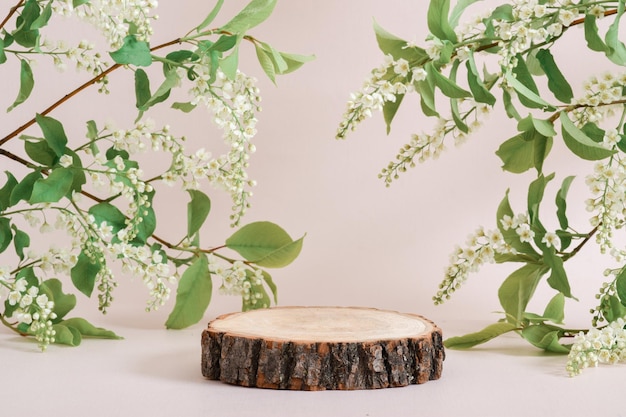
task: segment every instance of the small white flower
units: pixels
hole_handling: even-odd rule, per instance
[[[73,161],[73,159],[70,155],[64,154],[64,156],[63,154],[59,160],[59,164],[63,167],[66,168],[72,165]]]
[[[547,247],[556,247],[557,242],[559,242],[558,234],[557,236],[554,232],[549,232],[544,235],[544,236],[541,241],[542,243],[546,244]]]

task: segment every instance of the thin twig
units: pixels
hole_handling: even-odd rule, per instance
[[[114,64],[106,70],[101,73],[97,76],[86,82],[61,98],[40,113],[42,115],[46,115],[82,91],[100,81],[109,74],[122,66],[121,64]],[[33,118],[0,140],[0,146],[12,139],[34,124],[35,124],[37,119]],[[157,46],[151,49],[152,52],[175,44],[180,43],[180,38],[174,40]]]
[[[8,14],[0,24],[0,30],[3,28],[17,10],[22,6],[25,1],[26,0],[19,0],[17,4],[10,9]]]

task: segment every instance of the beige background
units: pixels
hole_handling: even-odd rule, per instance
[[[393,34],[422,43],[426,35],[426,1],[280,1],[270,19],[250,33],[283,51],[316,55],[316,59],[296,72],[279,78],[277,88],[263,75],[250,45],[242,46],[241,70],[259,78],[264,111],[259,114],[257,152],[251,159],[250,177],[258,181],[250,210],[243,223],[266,219],[282,225],[294,238],[307,233],[302,254],[292,266],[271,273],[279,287],[280,305],[358,305],[420,313],[437,320],[459,317],[493,321],[499,308],[496,293],[500,283],[514,268],[510,266],[488,266],[474,275],[449,303],[435,308],[431,301],[455,244],[461,244],[478,225],[494,228],[495,210],[508,186],[515,211],[525,209],[525,190],[532,176],[503,173],[494,152],[503,140],[515,134],[515,125],[498,109],[489,117],[486,125],[459,150],[451,144],[440,160],[418,166],[387,189],[376,176],[413,132],[428,130],[432,122],[420,114],[417,95],[406,100],[388,137],[381,114],[377,114],[342,143],[333,138],[350,92],[358,90],[371,69],[382,61],[371,24],[374,19]],[[98,95],[93,87],[51,114],[64,122],[71,135],[83,135],[85,120],[112,121],[119,127],[128,127],[135,116],[131,73],[120,71],[111,76],[111,96]],[[31,101],[2,118],[1,136],[87,77],[70,69],[62,76],[44,62],[35,69],[37,89]],[[584,176],[592,164],[577,161],[562,152],[562,143],[557,143],[545,171],[558,170],[558,175],[545,196],[546,225],[555,227],[553,197],[564,176],[579,173],[570,193],[581,197],[571,202],[572,225],[585,232],[589,227],[581,198],[586,195]],[[573,292],[582,301],[567,303],[572,325],[588,325],[587,310],[594,305],[593,293],[602,283],[600,257],[592,246],[568,263]],[[161,1],[152,46],[172,40],[198,23],[212,7],[211,2],[187,1],[183,2]],[[173,133],[190,137],[190,148],[203,146],[218,153],[222,145],[203,108],[188,116],[161,106],[149,113],[158,123],[170,123]],[[567,75],[579,81],[607,64],[600,55],[583,55],[573,46],[583,38],[582,30],[573,28],[555,54]],[[158,233],[173,242],[184,232],[186,194],[166,188],[154,203],[161,216]],[[109,314],[144,319],[143,307],[147,294],[141,282],[123,277],[117,290],[117,300]],[[208,189],[214,208],[202,235],[206,246],[219,245],[232,231],[227,227],[230,202],[226,194]],[[206,318],[240,308],[240,299],[215,294]],[[244,5],[245,1],[228,1],[215,24],[223,23]],[[68,21],[51,33],[52,38],[67,38],[70,31],[89,31]],[[7,108],[17,92],[17,83],[2,87],[0,108]],[[544,283],[538,290],[537,313],[553,293]],[[7,64],[1,68],[4,79],[17,79],[17,68]],[[153,315],[155,326],[160,326],[173,303]],[[3,159],[0,167],[18,173],[20,168]],[[81,301],[87,314],[97,316],[94,306]],[[471,15],[485,7],[482,3],[467,14]],[[20,145],[16,139],[8,147],[17,150]]]

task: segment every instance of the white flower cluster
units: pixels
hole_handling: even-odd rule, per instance
[[[597,123],[614,115],[616,109],[623,107],[623,87],[626,82],[626,73],[618,74],[607,72],[598,77],[592,77],[583,84],[584,94],[582,97],[573,100],[573,104],[577,105],[577,108],[572,112],[572,116],[580,127],[589,122]]]
[[[52,3],[53,11],[59,15],[68,16],[75,15],[92,24],[102,32],[112,49],[117,49],[122,46],[124,38],[133,32],[139,40],[148,42],[153,32],[150,22],[158,17],[152,13],[159,3],[155,0],[91,0],[75,8],[72,0],[57,0]]]
[[[223,188],[229,192],[234,203],[231,218],[233,226],[237,225],[249,206],[248,199],[252,194],[248,187],[254,186],[255,182],[248,178],[247,170],[250,156],[256,149],[252,141],[257,132],[256,127],[256,112],[260,110],[260,101],[259,90],[255,85],[256,79],[237,71],[235,78],[231,80],[218,68],[215,81],[209,85],[210,75],[210,61],[196,66],[198,75],[190,92],[193,105],[204,104],[213,115],[213,121],[223,132],[223,139],[229,147],[229,152],[216,158],[203,167],[211,184]]]
[[[145,151],[149,148],[155,151],[162,150],[174,154],[180,152],[183,147],[182,143],[186,138],[177,139],[170,134],[170,127],[167,125],[157,130],[154,119],[148,118],[147,119],[138,121],[132,129],[118,129],[112,132],[112,138],[114,149],[127,151],[130,155]]]
[[[28,325],[28,331],[33,334],[38,342],[41,349],[45,350],[50,343],[54,343],[55,336],[55,332],[52,326],[52,320],[56,319],[56,314],[53,312],[54,302],[50,300],[46,294],[40,292],[38,286],[29,286],[26,278],[20,278],[15,281],[8,295],[7,300],[9,306],[15,307],[10,317],[14,317],[18,322],[23,324]]]
[[[215,276],[221,278],[222,284],[219,289],[222,294],[229,295],[240,295],[246,304],[255,305],[263,298],[263,294],[254,291],[254,288],[261,286],[263,281],[262,270],[259,269],[249,270],[242,261],[237,261],[225,268],[218,260],[216,256],[211,254],[208,256],[209,264],[209,271]],[[270,306],[262,305],[263,309]]]
[[[464,114],[464,118],[474,115],[472,122],[467,125],[467,133],[460,129],[453,119],[438,118],[437,123],[431,133],[413,134],[410,142],[400,148],[394,160],[389,163],[379,174],[379,178],[383,179],[388,187],[394,180],[398,179],[400,173],[406,172],[407,168],[412,168],[416,166],[415,161],[422,163],[431,159],[436,160],[446,148],[444,142],[446,137],[451,133],[453,137],[455,146],[459,146],[466,142],[468,136],[479,128],[482,124],[478,116],[488,115],[492,107],[482,103],[477,103],[472,100],[463,100],[462,104],[471,106]]]
[[[602,363],[614,364],[618,362],[626,360],[626,323],[623,318],[619,318],[602,329],[594,328],[591,329],[585,334],[581,332],[576,337],[569,354],[566,369],[570,376],[575,376],[581,374],[583,369],[590,367],[595,367]]]
[[[501,232],[497,229],[487,231],[482,227],[468,237],[465,248],[457,247],[450,257],[450,264],[446,269],[445,274],[445,278],[439,286],[439,290],[433,298],[435,305],[440,304],[451,297],[451,294],[455,292],[467,279],[470,273],[476,271],[484,264],[493,262],[496,254],[512,253],[512,249],[506,243]]]
[[[593,197],[586,200],[587,211],[594,213],[590,220],[592,226],[597,227],[596,239],[602,253],[608,253],[619,262],[623,262],[626,258],[626,249],[615,247],[613,240],[614,231],[623,228],[626,222],[626,162],[617,154],[613,157],[595,163],[594,172],[586,178],[586,183],[590,189]],[[604,142],[607,146],[612,143],[614,148],[616,132],[607,131]]]
[[[514,21],[494,20],[495,36],[502,40],[498,43],[501,48],[498,53],[501,57],[499,64],[503,72],[507,72],[516,66],[516,56],[527,51],[531,46],[541,44],[561,34],[564,26],[568,27],[579,13],[575,10],[561,8],[557,19],[553,16],[554,12],[550,13],[552,9],[546,3],[540,4],[538,0],[514,0],[512,10]],[[538,25],[533,22],[544,18],[545,25]],[[556,3],[553,1],[548,3]]]
[[[168,285],[176,282],[176,277],[170,273],[170,266],[167,262],[167,258],[159,251],[151,251],[145,246],[135,246],[123,241],[119,243],[108,244],[107,249],[108,253],[112,258],[121,260],[123,272],[134,277],[139,277],[150,291],[150,298],[146,310],[148,311],[157,309],[164,304],[170,297],[171,289]],[[103,281],[103,285],[107,285],[107,281]],[[106,290],[102,293],[106,294]]]
[[[373,111],[381,111],[385,102],[395,102],[397,94],[404,94],[414,89],[408,77],[410,71],[412,79],[416,81],[425,79],[426,73],[423,68],[417,68],[412,71],[407,61],[403,59],[395,60],[390,55],[386,55],[383,63],[377,68],[373,70],[369,78],[365,80],[363,86],[359,92],[351,94],[351,97],[347,104],[347,109],[342,118],[336,134],[336,139],[344,139],[348,133],[355,130],[358,124],[367,118],[372,117]],[[394,75],[389,77],[390,72]]]
[[[86,40],[80,41],[76,47],[69,47],[64,40],[53,42],[48,39],[41,39],[39,48],[52,58],[55,66],[58,70],[63,71],[67,68],[68,61],[74,64],[76,70],[85,71],[93,76],[98,76],[107,68],[108,63],[102,61],[100,53],[94,51],[94,44]],[[101,85],[99,92],[108,92],[107,87],[108,79],[105,77],[99,81]]]

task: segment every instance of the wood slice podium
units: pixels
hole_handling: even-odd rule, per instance
[[[202,334],[202,374],[206,378],[240,386],[296,390],[349,390],[397,387],[423,383],[440,378],[445,357],[441,330],[431,321],[421,316],[377,309],[353,307],[279,307],[224,315],[210,322]]]

